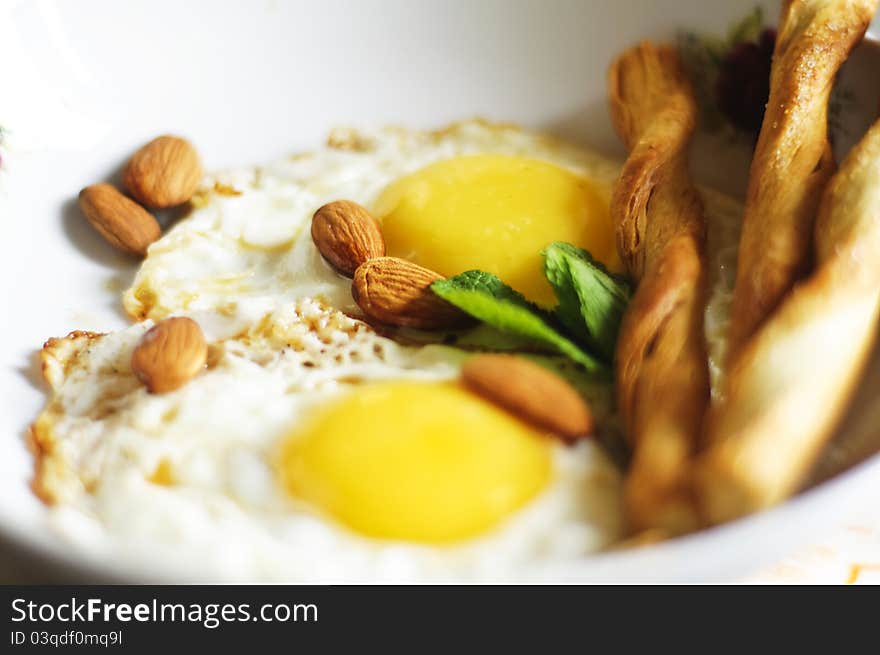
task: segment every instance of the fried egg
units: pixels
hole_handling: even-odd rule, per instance
[[[491,271],[541,305],[553,305],[552,293],[541,272],[540,250],[556,239],[582,246],[613,270],[620,270],[608,206],[619,163],[561,142],[512,127],[470,120],[433,133],[398,129],[333,131],[326,147],[255,169],[222,172],[209,178],[193,202],[193,210],[153,245],[122,302],[137,324],[111,335],[78,333],[48,342],[42,354],[53,397],[32,430],[40,452],[37,488],[52,504],[58,530],[91,550],[144,559],[165,558],[211,579],[303,582],[489,580],[511,580],[527,566],[583,556],[623,537],[619,471],[595,440],[567,446],[464,390],[456,380],[466,352],[442,345],[402,345],[365,325],[351,296],[351,281],[335,273],[316,250],[308,230],[313,211],[327,202],[346,198],[366,206],[380,220],[388,251],[448,275],[475,268]],[[198,320],[210,341],[208,369],[175,393],[149,395],[130,372],[130,351],[153,321],[184,314]],[[732,275],[729,264],[741,207],[720,195],[706,193],[713,289],[705,323],[716,378]],[[609,388],[562,369],[590,399],[599,425],[614,426]]]
[[[613,162],[546,137],[511,128],[472,120],[432,133],[387,128],[373,132],[335,131],[323,151],[300,155],[255,170],[220,173],[196,201],[197,209],[150,248],[148,256],[123,300],[132,317],[160,319],[176,311],[224,316],[232,333],[278,303],[305,297],[323,298],[331,307],[357,314],[348,281],[335,274],[323,261],[308,235],[311,216],[319,206],[337,199],[350,199],[372,210],[381,223],[389,255],[403,257],[449,276],[475,267],[492,272],[534,300],[551,305],[552,293],[541,272],[540,250],[556,239],[584,246],[613,269],[619,270],[608,209],[611,187],[619,167]]]
[[[211,579],[277,581],[507,579],[529,562],[576,557],[608,545],[623,533],[619,504],[620,473],[594,441],[569,448],[465,390],[455,379],[466,353],[445,346],[407,347],[375,334],[368,326],[308,298],[271,313],[238,337],[210,342],[208,369],[175,392],[151,395],[139,384],[130,369],[130,354],[151,320],[110,335],[78,333],[48,342],[42,357],[54,396],[33,430],[40,451],[39,491],[52,502],[57,527],[69,540],[100,555],[165,562]]]

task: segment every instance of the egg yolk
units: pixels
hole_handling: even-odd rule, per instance
[[[392,183],[380,195],[374,208],[382,226],[388,255],[405,258],[448,277],[474,268],[491,272],[533,301],[549,306],[555,303],[553,293],[542,272],[541,250],[554,241],[564,241],[582,247],[613,270],[620,270],[607,200],[586,180],[554,164],[529,158],[494,155],[475,155],[440,161]]]
[[[361,387],[324,408],[284,443],[279,469],[285,487],[294,495],[312,503],[354,530],[373,537],[435,543],[453,542],[483,533],[531,499],[547,484],[551,474],[551,449],[546,436],[452,382],[383,382]]]

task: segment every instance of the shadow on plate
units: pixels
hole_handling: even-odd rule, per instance
[[[64,235],[80,254],[95,262],[107,267],[117,267],[126,263],[127,257],[115,249],[102,238],[96,230],[91,227],[79,208],[78,199],[74,196],[65,201],[61,208],[61,219]]]
[[[865,375],[860,379],[852,400],[840,425],[836,435],[824,449],[811,475],[807,486],[817,485],[839,474],[861,462],[880,453],[880,405],[876,402],[880,391],[880,344],[875,348],[867,365]]]
[[[549,121],[539,126],[540,130],[571,143],[590,149],[610,157],[623,161],[626,155],[625,149],[616,135],[611,125],[609,116],[607,103],[603,101],[579,108],[570,113]]]
[[[27,362],[17,367],[16,371],[20,376],[24,378],[31,387],[42,393],[47,389],[42,374],[42,367],[39,350],[34,350],[28,355]]]

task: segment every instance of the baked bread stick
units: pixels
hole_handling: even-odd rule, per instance
[[[851,51],[861,39],[877,7],[877,0],[786,0],[783,4],[771,70],[769,99],[750,170],[728,338],[728,362],[732,359],[810,266],[812,229],[821,195],[835,167],[827,134],[828,102],[836,74]]]
[[[699,114],[692,90],[674,48],[645,42],[619,56],[610,69],[610,97],[612,122],[630,152],[613,192],[611,206],[620,256],[638,287],[621,325],[615,359],[617,401],[634,454],[626,482],[625,499],[629,522],[635,530],[658,529],[675,534],[697,528],[696,505],[687,481],[710,391],[703,328],[705,273],[704,253],[705,226],[702,202],[688,175],[687,150]]]
[[[810,470],[837,423],[857,383],[875,341],[880,304],[880,120],[847,157],[823,195],[815,230],[816,270],[795,288],[742,350],[724,381],[722,398],[708,417],[708,448],[698,462],[697,477],[702,506],[710,522],[719,523],[773,505],[796,491]]]

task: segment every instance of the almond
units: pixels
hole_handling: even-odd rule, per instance
[[[465,385],[473,391],[537,427],[571,440],[589,435],[593,427],[592,415],[589,407],[580,395],[567,381],[543,367],[528,360],[516,356],[499,354],[484,354],[472,357],[462,366],[461,376]]]
[[[339,200],[324,205],[317,210],[312,218],[311,236],[320,253],[337,271],[348,277],[353,277],[356,268],[370,259],[385,256],[385,244],[378,221],[362,206],[354,202],[346,200]]]
[[[472,322],[468,316],[433,293],[429,287],[435,280],[444,279],[441,275],[408,261],[392,257],[378,257],[361,264],[355,271],[352,289],[353,299],[369,317],[390,325],[423,329],[447,329],[465,326]]]
[[[197,153],[191,144],[183,138],[165,135],[152,140],[136,152],[128,162],[123,172],[123,183],[132,196],[145,205],[152,208],[165,208],[181,204],[190,200],[202,179],[202,167]]]
[[[138,379],[142,381],[151,393],[162,393],[177,390],[204,368],[207,356],[207,345],[201,329],[194,320],[184,317],[172,317],[158,323],[145,333],[132,353],[131,367]]]
[[[140,256],[144,256],[149,245],[161,236],[161,229],[155,218],[141,206],[125,196],[112,185],[102,183],[86,187],[80,192],[78,201],[80,209],[91,224],[110,244],[123,251]]]

